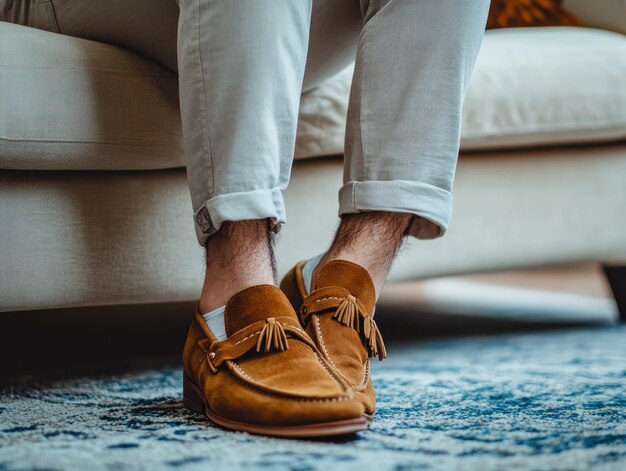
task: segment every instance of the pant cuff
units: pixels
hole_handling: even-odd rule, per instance
[[[339,192],[339,215],[375,211],[383,211],[409,213],[418,216],[412,224],[408,234],[419,239],[434,239],[444,235],[450,222],[452,211],[452,196],[450,192],[428,184],[410,181],[398,180],[390,181],[368,181],[360,182],[354,181],[344,184]]]
[[[274,232],[279,232],[286,219],[285,207],[281,188],[273,188],[217,195],[205,202],[194,214],[194,218],[196,233],[200,245],[204,245],[209,237],[217,232],[225,221],[257,220],[269,218]]]

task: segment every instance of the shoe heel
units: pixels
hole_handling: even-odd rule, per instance
[[[194,412],[204,415],[205,411],[204,403],[196,387],[191,380],[187,375],[188,374],[183,373],[183,403],[186,408]]]

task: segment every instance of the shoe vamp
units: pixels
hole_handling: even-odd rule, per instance
[[[216,416],[243,423],[265,425],[302,425],[352,419],[362,416],[364,409],[363,405],[359,400],[351,399],[347,396],[323,398],[304,398],[285,395],[267,394],[255,387],[249,387],[242,385],[240,378],[228,372],[224,375],[220,372],[206,383],[204,390],[208,403],[209,408]]]
[[[359,332],[338,322],[327,314],[326,316],[317,318],[316,335],[319,341],[322,351],[325,351],[331,359],[333,365],[354,385],[362,383],[366,375],[366,370],[368,358],[367,352],[362,342]]]
[[[304,344],[290,339],[288,350],[277,352],[254,352],[240,360],[231,363],[231,369],[235,375],[242,376],[254,386],[260,386],[265,389],[276,393],[306,397],[327,398],[345,394],[345,390],[331,374],[329,369],[311,348]]]

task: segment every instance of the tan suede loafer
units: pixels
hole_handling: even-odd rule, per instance
[[[318,351],[308,334],[303,330],[291,304],[279,288],[271,285],[258,285],[239,292],[230,299],[225,308],[225,321],[228,338],[222,342],[215,339],[197,308],[190,327],[183,354],[184,373],[183,392],[185,407],[205,415],[213,422],[226,428],[264,435],[295,437],[330,436],[352,433],[367,429],[370,422],[363,416],[364,408],[344,379],[334,371]]]
[[[380,360],[385,358],[386,352],[382,337],[372,316],[376,300],[374,285],[367,271],[357,264],[343,260],[336,260],[328,263],[320,270],[313,291],[308,296],[302,274],[302,269],[306,261],[299,262],[283,279],[280,286],[299,315],[301,323],[327,361],[333,366],[350,385],[356,396],[364,405],[366,418],[370,419],[374,416],[376,400],[370,376],[370,357],[378,356]]]

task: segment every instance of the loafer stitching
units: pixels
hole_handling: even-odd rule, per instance
[[[363,366],[364,370],[364,372],[363,377],[360,383],[357,384],[353,386],[353,389],[360,391],[364,390],[367,385],[369,382],[369,370],[368,366],[369,362],[369,358]]]
[[[321,302],[325,300],[333,299],[338,300],[342,300],[345,298],[341,297],[333,296],[328,296],[314,301],[317,302]]]
[[[338,396],[334,398],[301,398],[285,396],[267,392],[259,389],[251,385],[244,382],[240,379],[236,379],[241,385],[258,393],[271,397],[299,402],[337,402],[354,399],[349,396]]]
[[[342,373],[342,376],[350,383],[352,383],[338,367],[334,364],[326,347],[323,337],[320,325],[320,315],[315,315],[315,325],[320,345],[321,346],[327,360],[335,369]],[[368,381],[367,366],[369,358],[363,366],[364,369],[362,378],[360,382],[352,387],[361,389],[365,387]]]
[[[328,366],[324,363],[320,357],[316,355],[317,358],[320,363],[324,368],[333,378],[340,386],[344,386],[341,382],[341,378],[338,377],[335,373],[335,372],[328,368]],[[337,369],[338,370],[339,369],[335,367],[335,369]]]
[[[242,343],[248,339],[256,335],[259,335],[261,331],[262,330],[260,330],[256,332],[247,336],[240,340],[234,343],[236,344],[233,345],[238,345]],[[301,333],[306,334],[306,332],[299,328],[292,326],[289,327]]]
[[[240,340],[235,343],[234,345],[238,345],[242,343],[248,339],[252,337],[260,334],[261,330],[260,330],[256,332],[247,336]]]
[[[330,369],[324,363],[316,353],[316,358],[318,361],[327,372],[335,381],[335,382],[341,386],[345,386],[341,383],[341,379]],[[230,362],[236,367],[239,372],[244,376],[251,381],[256,384],[261,385],[261,384],[253,378],[241,368],[241,366],[233,361]]]
[[[315,328],[317,332],[317,336],[318,342],[324,353],[326,359],[341,375],[344,379],[351,383],[334,363],[331,358],[324,341],[320,325],[320,314],[314,314],[315,320]],[[363,375],[361,380],[357,385],[353,385],[352,388],[360,391],[365,389],[369,381],[368,367],[369,363],[369,359],[368,358],[363,366]],[[302,276],[301,270],[295,273],[296,283],[302,299],[306,298],[306,293],[302,292],[298,278],[298,275]],[[328,296],[314,301],[319,302],[330,299],[338,300],[342,300],[342,297],[334,296]],[[324,364],[323,366],[332,374],[333,374]]]
[[[318,315],[314,315],[315,317],[315,325],[318,339],[327,360],[335,369],[339,370],[339,369],[334,363],[331,358],[324,341],[323,336],[320,325],[320,316]]]
[[[273,393],[265,391],[244,382],[240,378],[236,378],[241,384],[260,393],[271,397],[275,397],[292,400],[299,401],[322,402],[335,402],[343,400],[350,399],[351,397],[347,395],[343,395],[332,398],[300,398],[283,395],[277,393]],[[248,374],[235,362],[231,361],[231,364],[247,379],[255,385],[262,386],[259,382],[255,380]]]

